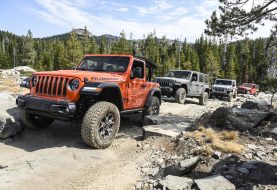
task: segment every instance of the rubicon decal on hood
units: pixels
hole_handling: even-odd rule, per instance
[[[108,77],[91,77],[92,80],[103,81],[107,80],[112,81],[123,81],[123,79],[122,78],[118,78],[110,77],[112,78]]]

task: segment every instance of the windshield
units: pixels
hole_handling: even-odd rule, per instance
[[[187,71],[171,71],[165,75],[167,76],[165,77],[172,77],[176,78],[189,79],[189,78],[191,74],[191,72]]]
[[[217,80],[216,79],[215,84],[220,85],[226,85],[231,86],[232,85],[232,81],[228,80]]]
[[[243,83],[243,85],[242,86],[251,88],[253,86],[251,84],[247,83]]]
[[[113,56],[86,56],[81,62],[77,68],[75,69],[80,70],[98,71],[107,72],[125,72],[127,69],[130,59],[129,57]]]

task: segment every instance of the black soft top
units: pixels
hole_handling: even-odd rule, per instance
[[[136,56],[133,57],[139,59],[140,59],[145,61],[147,65],[153,68],[157,68],[157,67],[153,62],[149,60],[144,57]]]

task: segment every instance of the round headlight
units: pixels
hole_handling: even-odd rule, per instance
[[[75,80],[72,80],[70,84],[70,88],[74,91],[76,91],[79,87],[79,80],[77,79],[73,79]]]
[[[38,77],[34,76],[32,78],[32,86],[36,86],[37,82],[37,78]]]

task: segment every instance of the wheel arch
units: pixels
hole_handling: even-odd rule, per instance
[[[96,101],[106,101],[115,104],[121,112],[124,108],[123,105],[123,101],[122,94],[120,88],[120,87],[118,84],[110,82],[102,82],[104,83],[98,82],[87,82],[81,90],[80,95],[86,96],[86,99],[92,99],[92,98]]]
[[[161,90],[158,88],[152,88],[148,93],[145,105],[145,107],[149,107],[150,106],[152,101],[152,97],[155,96],[159,99],[160,105],[161,103]]]

